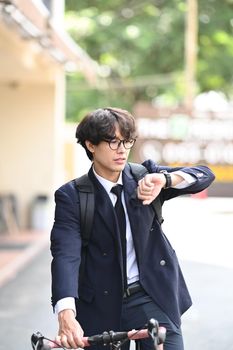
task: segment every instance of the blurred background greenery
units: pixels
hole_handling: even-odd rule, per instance
[[[88,111],[97,107],[110,105],[119,106],[131,110],[136,102],[141,100],[171,106],[184,104],[187,88],[185,77],[187,70],[187,50],[188,26],[187,19],[188,13],[197,32],[196,43],[194,36],[190,54],[193,55],[195,76],[195,95],[204,92],[213,90],[223,92],[228,99],[232,99],[233,89],[233,73],[232,69],[233,47],[233,0],[196,0],[197,12],[188,7],[190,1],[172,0],[155,0],[143,1],[135,0],[127,2],[120,0],[96,1],[88,0],[65,0],[65,25],[66,29],[74,39],[96,62],[99,79],[97,86],[90,86],[79,72],[67,74],[67,121],[77,121]]]

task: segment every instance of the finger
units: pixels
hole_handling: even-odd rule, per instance
[[[143,187],[146,188],[153,188],[154,184],[153,183],[144,181],[143,183]]]
[[[154,199],[155,198],[148,198],[144,199],[139,199],[141,200],[143,205],[147,205],[151,203]]]
[[[143,187],[141,191],[142,193],[146,193],[147,194],[152,192],[153,188],[149,187]]]
[[[140,188],[138,191],[138,198],[142,200],[149,199],[152,197],[153,197],[153,195],[151,191],[150,192],[144,191],[140,191]]]
[[[153,187],[146,187],[143,185],[142,185],[138,187],[139,191],[139,193],[144,194],[149,194],[153,191]]]
[[[56,336],[55,340],[58,345],[61,345],[66,348],[73,348],[71,349],[83,348],[85,344],[82,341],[82,335],[80,339],[80,337],[74,335],[74,337],[70,336],[68,337],[65,335],[61,335],[63,336]]]
[[[71,349],[69,342],[68,344],[67,336],[65,335],[61,335],[61,341],[60,341],[62,346],[69,349],[70,347]]]
[[[142,200],[143,205],[147,205],[151,204],[156,197],[157,196],[149,196],[147,197],[146,197],[143,199]]]
[[[142,180],[143,185],[147,187],[152,187],[153,186],[153,182],[151,181],[151,177],[149,176],[145,176]]]
[[[152,193],[148,194],[144,193],[142,194],[138,192],[138,198],[142,201],[144,205],[148,205],[149,204],[156,198],[159,193],[160,192],[156,193]]]
[[[143,206],[144,205],[148,205],[152,203],[153,199],[149,200],[146,200],[142,201]]]
[[[76,349],[81,346],[77,343],[76,342],[73,337],[74,336],[70,335],[67,340],[68,344],[69,344],[70,348],[75,349]]]
[[[56,336],[55,339],[56,343],[60,345],[61,345],[61,337],[60,336]]]
[[[84,344],[85,345],[83,341],[82,340],[82,336],[75,334],[74,337],[74,341],[76,345],[76,347],[84,348]]]

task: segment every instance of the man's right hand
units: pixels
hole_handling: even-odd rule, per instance
[[[84,346],[82,339],[84,333],[83,330],[80,325],[75,318],[75,315],[73,310],[69,309],[65,309],[65,310],[60,311],[58,315],[59,327],[58,338],[57,336],[56,340],[61,343],[62,346],[68,349],[72,349],[83,348]]]

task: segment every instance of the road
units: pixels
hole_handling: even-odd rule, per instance
[[[178,254],[184,275],[194,302],[192,307],[182,318],[182,324],[186,350],[233,350],[233,265],[232,250],[233,236],[232,232],[233,222],[233,200],[225,199],[211,200],[207,199],[203,200],[185,198],[172,201],[164,208],[165,223],[164,229]],[[30,350],[30,337],[33,332],[38,330],[47,336],[53,338],[57,329],[57,323],[50,304],[50,261],[49,248],[45,247],[31,262],[10,281],[0,288],[0,350]]]
[[[31,334],[36,331],[40,331],[45,335],[53,338],[56,333],[57,327],[55,316],[53,315],[52,308],[50,304],[50,285],[49,266],[50,262],[49,249],[42,252],[21,271],[17,274],[16,278],[12,280],[0,288],[0,350],[27,350],[31,349],[30,340]]]

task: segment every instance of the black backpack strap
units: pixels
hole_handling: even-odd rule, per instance
[[[149,173],[146,167],[141,164],[135,163],[130,162],[129,164],[131,171],[131,172],[134,177],[136,181],[138,181],[144,177],[145,175]],[[160,196],[157,196],[151,204],[156,214],[158,220],[161,225],[164,221],[163,217],[162,216],[162,205]]]
[[[94,214],[94,187],[87,174],[86,174],[74,180],[77,188],[79,192],[80,202],[80,224],[82,243],[81,258],[81,262],[79,272],[79,281],[82,281],[84,278],[84,272],[86,264],[87,250],[91,232],[93,222]]]
[[[154,201],[150,204],[152,205],[157,216],[157,218],[160,224],[161,225],[164,221],[162,214],[162,206],[160,196],[159,196],[154,199]]]
[[[146,167],[141,164],[129,162],[129,165],[131,169],[131,172],[135,179],[138,181],[144,177],[145,175],[149,173]]]
[[[87,174],[86,174],[78,178],[75,179],[75,183],[79,192],[80,202],[80,224],[81,228],[82,246],[85,247],[88,245],[92,227],[94,215],[94,205],[95,207],[94,198],[94,188],[93,184],[89,178]]]

